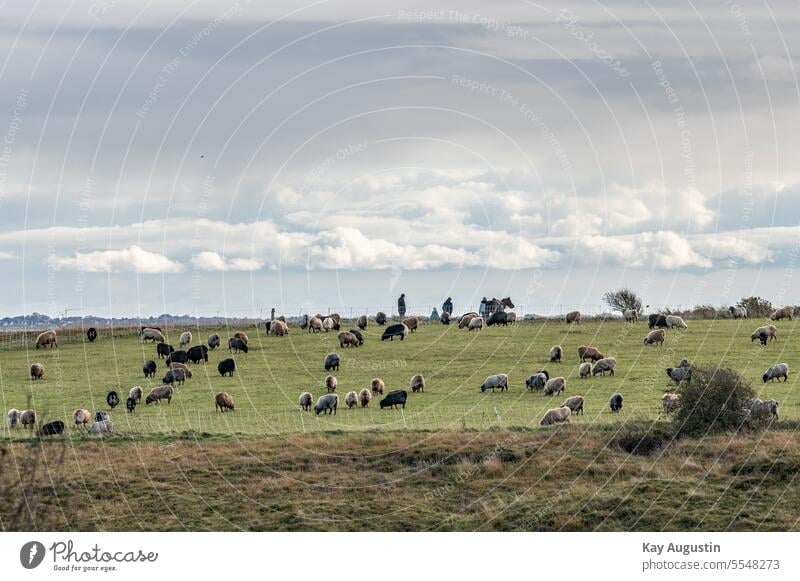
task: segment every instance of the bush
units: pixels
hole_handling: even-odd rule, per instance
[[[730,368],[704,367],[693,367],[690,380],[679,386],[678,391],[681,397],[681,405],[673,416],[673,424],[676,434],[697,436],[715,432],[739,429],[747,416],[744,406],[745,401],[756,397],[751,385],[736,371]]]
[[[774,310],[771,302],[760,297],[753,296],[742,299],[735,306],[746,307],[749,318],[758,318],[769,317]]]
[[[627,288],[623,288],[618,290],[606,292],[603,296],[603,300],[612,310],[621,312],[625,310],[635,310],[640,313],[642,312],[642,300],[635,292]]]

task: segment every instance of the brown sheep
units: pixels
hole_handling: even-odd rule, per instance
[[[572,413],[579,414],[583,415],[584,411],[584,405],[585,401],[583,396],[579,395],[575,395],[570,397],[565,400],[561,407],[566,407],[570,409]]]
[[[348,408],[352,408],[357,406],[358,402],[358,394],[354,391],[348,391],[345,397],[345,403]]]
[[[43,364],[38,362],[32,364],[30,368],[30,375],[33,380],[37,380],[42,379],[45,371],[45,368]]]
[[[425,381],[423,376],[421,374],[417,374],[412,377],[410,381],[410,387],[413,392],[424,392]]]
[[[368,318],[366,315],[362,315],[358,318],[357,322],[357,326],[362,330],[366,330],[368,323]]]
[[[548,380],[545,385],[543,390],[543,394],[547,396],[562,393],[566,390],[566,381],[564,377],[556,377]]]
[[[73,414],[75,425],[83,425],[84,430],[91,419],[91,414],[89,410],[83,409],[76,409]]]
[[[593,347],[584,345],[578,348],[579,361],[582,362],[586,361],[587,359],[593,362],[595,362],[605,357],[599,350]]]
[[[215,412],[219,411],[219,412],[223,413],[229,410],[234,411],[234,401],[231,395],[225,392],[220,392],[215,395]]]
[[[371,389],[374,394],[378,394],[382,395],[384,394],[385,386],[384,381],[378,378],[374,378],[371,383]]]
[[[467,328],[472,319],[478,317],[478,313],[472,312],[463,315],[459,320],[458,328],[460,329]]]
[[[365,388],[360,391],[358,395],[359,401],[362,407],[367,407],[372,399],[372,393],[369,389]]]
[[[480,316],[471,318],[468,324],[468,331],[478,330],[481,331],[484,325],[484,319]]]
[[[660,329],[649,332],[643,341],[643,345],[651,345],[657,343],[663,346],[666,338],[666,332],[664,329]]]
[[[47,347],[58,347],[55,331],[50,330],[42,333],[37,336],[36,341],[36,349]]]
[[[309,411],[313,403],[313,397],[311,393],[307,392],[302,392],[299,397],[299,402],[300,406],[303,411]]]
[[[610,375],[613,376],[617,361],[614,357],[608,357],[600,360],[596,362],[592,370],[592,375],[594,376],[598,374],[605,376],[606,372],[610,372]]]
[[[770,317],[770,319],[776,321],[781,320],[785,318],[792,320],[794,316],[795,312],[794,307],[787,306],[773,312]]]
[[[269,334],[273,336],[286,336],[289,334],[289,330],[288,326],[284,321],[276,320],[271,322]]]
[[[341,347],[349,346],[350,347],[358,347],[359,343],[358,339],[352,332],[343,331],[338,334],[338,339]]]
[[[412,333],[416,331],[419,323],[418,317],[410,317],[403,320],[403,322],[409,329]]]
[[[173,394],[173,390],[172,386],[168,385],[164,385],[157,387],[153,388],[146,398],[145,402],[147,406],[148,405],[155,402],[159,404],[161,399],[166,399],[170,405]]]
[[[751,342],[755,340],[760,338],[762,335],[768,339],[766,340],[777,340],[778,331],[776,326],[771,324],[757,328],[751,335]]]
[[[338,382],[336,376],[328,375],[325,380],[325,386],[328,393],[334,392],[337,388]]]
[[[234,339],[235,338],[241,339],[247,346],[249,343],[249,338],[246,333],[245,333],[241,331],[238,331],[233,334]]]
[[[19,413],[19,423],[25,428],[33,428],[36,422],[36,414],[34,410],[25,410]]]
[[[580,322],[581,315],[579,311],[573,311],[568,313],[567,312],[565,319],[567,324],[577,323],[581,323]]]

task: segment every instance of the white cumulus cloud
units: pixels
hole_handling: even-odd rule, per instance
[[[96,273],[103,272],[131,272],[147,274],[174,272],[179,272],[183,270],[183,266],[179,263],[171,260],[159,253],[147,251],[136,245],[125,249],[85,252],[76,252],[71,256],[52,256],[48,259],[50,264],[57,269],[71,270]]]
[[[213,251],[203,251],[193,257],[192,262],[197,268],[207,271],[253,271],[258,270],[264,266],[263,261],[253,258],[233,258],[229,259]]]

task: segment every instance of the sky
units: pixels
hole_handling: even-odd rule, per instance
[[[473,309],[482,296],[512,296],[520,313],[599,312],[605,290],[631,286],[652,306],[726,305],[751,294],[794,305],[800,224],[798,30],[796,2],[573,1],[315,2],[44,1],[6,5],[0,11],[0,247],[0,317],[32,312],[148,317],[162,312],[256,317],[274,307],[279,313],[391,311],[400,292],[406,292],[410,310],[423,315],[452,295],[458,311]]]

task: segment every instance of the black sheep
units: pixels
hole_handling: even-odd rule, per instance
[[[356,329],[350,329],[350,333],[354,334],[358,340],[359,345],[363,345],[364,343],[364,338],[363,334],[360,330]]]
[[[178,350],[172,352],[166,360],[166,364],[169,365],[176,362],[185,364],[188,360],[188,353],[184,350]]]
[[[201,361],[208,362],[208,348],[204,345],[199,345],[190,348],[187,352],[187,360],[193,363],[197,363]]]
[[[230,358],[221,361],[218,365],[218,370],[220,375],[224,376],[227,374],[232,377],[234,373],[236,365],[234,360]]]
[[[615,393],[610,397],[609,404],[610,408],[613,413],[618,413],[622,409],[623,405],[623,396],[619,393]]]
[[[501,311],[496,311],[490,315],[486,322],[487,326],[499,325],[508,326],[508,313]]]
[[[175,351],[174,347],[168,344],[164,343],[158,343],[157,346],[157,353],[160,359],[161,358],[167,357]]]
[[[119,401],[119,397],[116,391],[110,391],[107,395],[106,401],[110,408],[114,408],[118,405]]]
[[[133,397],[129,397],[128,396],[126,406],[127,404],[127,411],[130,413],[134,413],[137,403],[136,399]]]
[[[230,339],[228,343],[229,347],[229,350],[235,353],[240,351],[246,353],[248,352],[248,347],[246,343],[241,339],[235,337]]]
[[[325,371],[338,370],[340,365],[340,356],[336,353],[331,353],[326,356],[324,364]]]
[[[97,336],[97,330],[93,327],[92,327],[87,330],[87,338],[89,342],[93,342],[96,340]]]
[[[384,398],[380,402],[380,408],[382,409],[388,407],[394,407],[400,404],[404,409],[407,398],[407,391],[403,390],[396,390],[391,392]]]
[[[385,329],[382,335],[381,340],[383,341],[387,339],[393,340],[396,335],[403,341],[408,332],[408,328],[402,323],[398,323],[389,326]]]
[[[153,360],[149,360],[144,364],[143,368],[143,372],[145,377],[154,377],[157,369],[157,365]]]
[[[649,329],[660,328],[667,328],[666,316],[658,314],[650,314],[649,317]]]
[[[65,428],[64,422],[60,420],[58,420],[42,425],[38,433],[40,437],[41,436],[59,435],[63,433]]]

